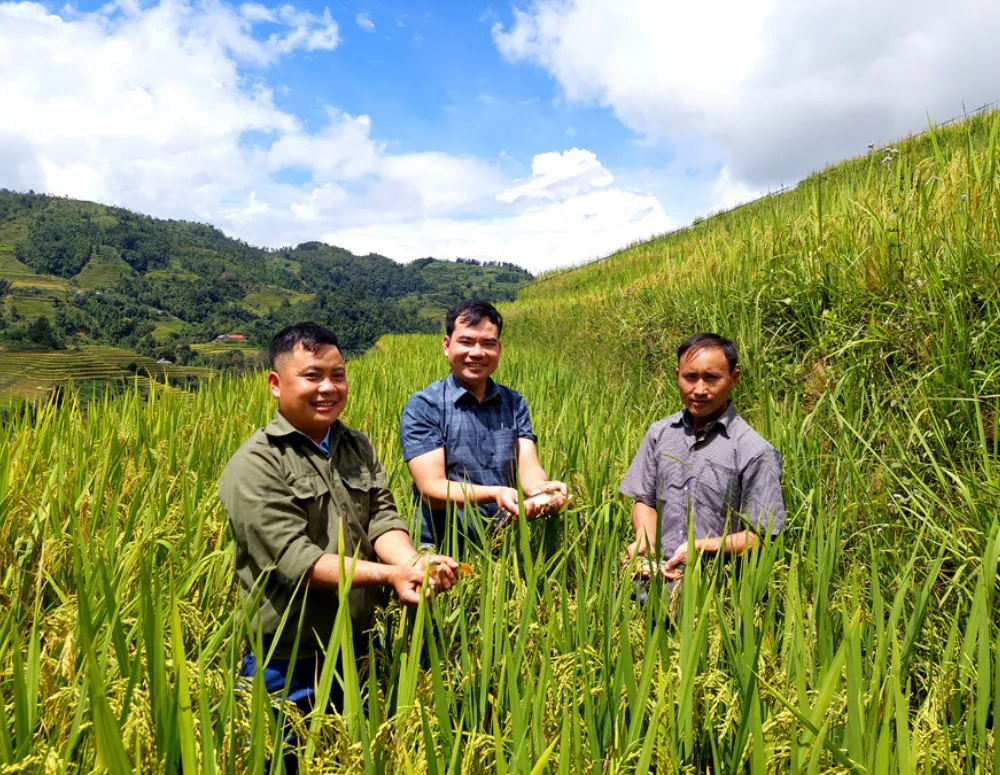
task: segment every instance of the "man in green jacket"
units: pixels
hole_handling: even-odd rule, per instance
[[[232,457],[220,479],[219,493],[234,533],[236,571],[243,601],[260,594],[260,606],[252,624],[263,639],[264,655],[247,651],[240,674],[251,677],[262,667],[268,692],[280,691],[288,681],[289,697],[305,712],[311,711],[323,652],[329,641],[338,609],[341,560],[347,570],[357,555],[349,596],[350,616],[356,637],[368,629],[382,588],[391,586],[406,605],[418,604],[428,566],[430,591],[445,591],[457,582],[457,563],[449,557],[417,553],[397,512],[384,469],[366,435],[344,425],[339,419],[349,395],[345,366],[336,335],[317,324],[303,323],[284,328],[273,338],[267,351],[272,370],[268,376],[269,389],[279,405],[271,423],[251,436]],[[288,659],[298,633],[299,649],[294,669],[288,676]],[[262,662],[273,645],[275,657],[265,666]]]

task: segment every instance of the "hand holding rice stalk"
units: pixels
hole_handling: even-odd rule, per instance
[[[550,481],[543,484],[530,494],[525,493],[524,504],[524,513],[527,520],[552,518],[558,515],[562,507],[571,503],[572,499],[568,494],[565,483],[554,481]],[[519,513],[500,508],[494,530],[500,531],[510,523],[518,519]]]
[[[449,565],[449,561],[456,563],[456,568],[459,573],[463,575],[470,575],[474,573],[473,567],[468,563],[459,561],[455,561],[449,557],[424,551],[418,551],[412,556],[408,562],[414,566],[420,565],[433,577]]]

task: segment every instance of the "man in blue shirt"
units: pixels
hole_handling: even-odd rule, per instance
[[[562,482],[550,481],[539,461],[528,408],[521,394],[490,379],[498,365],[501,351],[502,316],[490,303],[466,300],[448,311],[443,348],[452,374],[412,395],[405,406],[401,420],[400,441],[414,484],[414,496],[419,499],[421,546],[441,545],[454,526],[461,538],[482,535],[502,510],[518,514],[518,479],[526,497],[547,492],[552,498],[546,510],[557,510],[565,503],[566,487]],[[539,515],[536,503],[526,499],[524,506],[527,518]],[[448,523],[449,512],[458,522],[453,526]]]

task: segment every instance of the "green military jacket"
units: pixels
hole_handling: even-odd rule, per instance
[[[219,493],[234,534],[235,566],[244,602],[261,592],[260,606],[253,623],[267,642],[273,640],[284,615],[289,614],[277,642],[276,657],[287,657],[293,645],[306,591],[303,579],[323,553],[336,554],[342,525],[345,544],[341,549],[348,565],[356,549],[360,560],[378,561],[372,545],[384,532],[407,529],[397,512],[384,469],[366,435],[337,421],[330,429],[328,460],[316,444],[277,412],[269,426],[253,434],[230,459],[219,482]],[[338,590],[310,587],[307,594],[299,649],[317,649],[328,644],[338,607]],[[355,635],[370,627],[373,610],[381,595],[380,589],[351,589],[350,612]]]

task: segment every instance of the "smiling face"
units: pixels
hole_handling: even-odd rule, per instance
[[[696,430],[703,428],[706,424],[722,415],[728,404],[730,391],[737,384],[740,373],[739,368],[731,371],[724,352],[720,347],[710,347],[702,349],[685,352],[676,371],[682,402],[689,412]]]
[[[282,415],[295,427],[318,443],[322,441],[331,425],[338,419],[346,404],[348,389],[344,359],[338,348],[332,345],[323,345],[314,353],[306,349],[299,342],[292,351],[283,353],[276,358],[274,368],[268,377],[270,391],[277,400]]]
[[[453,374],[458,382],[480,399],[485,391],[486,381],[498,366],[501,349],[498,327],[484,316],[476,325],[469,325],[461,319],[457,320],[452,335],[444,337],[443,348]]]

